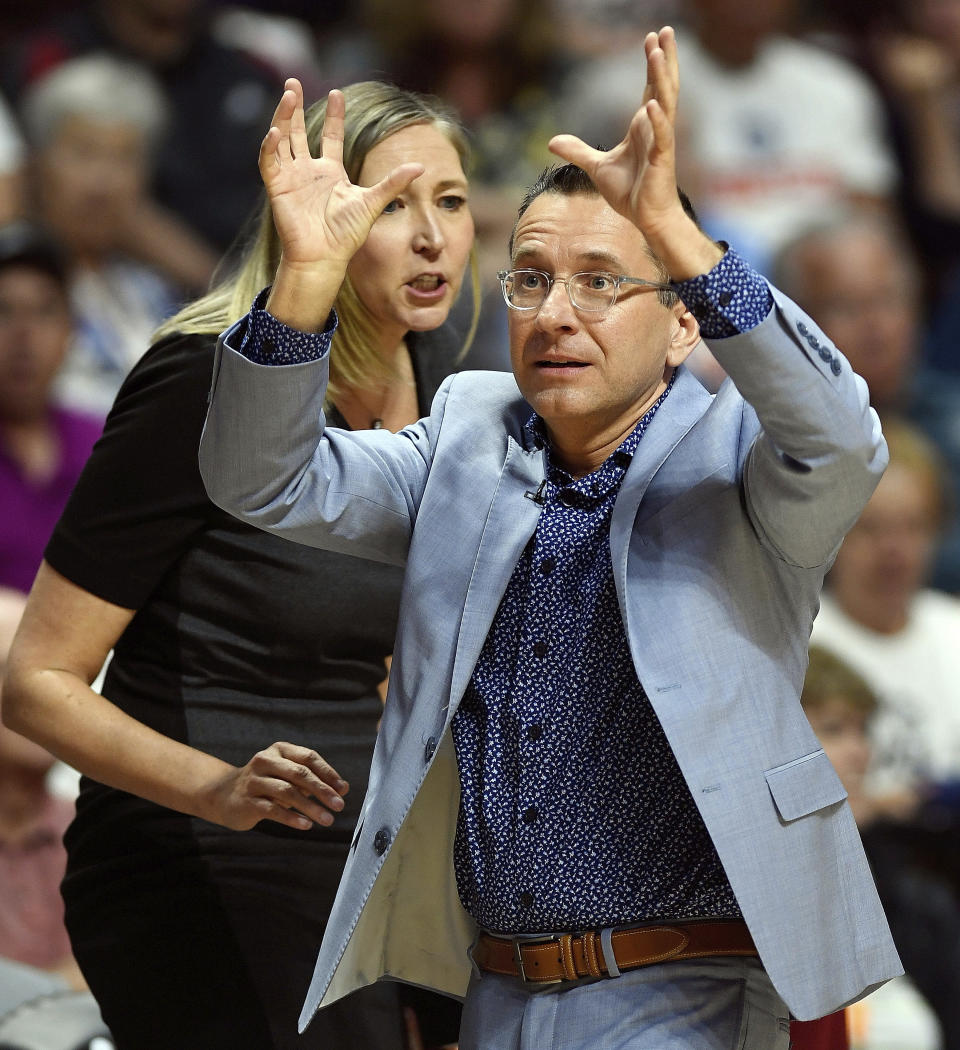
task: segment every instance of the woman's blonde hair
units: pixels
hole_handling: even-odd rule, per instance
[[[376,81],[355,83],[343,89],[346,105],[343,154],[344,169],[352,182],[356,182],[369,151],[392,134],[412,125],[430,124],[446,136],[456,150],[466,173],[469,167],[470,151],[465,131],[452,110],[439,100]],[[219,334],[246,314],[259,291],[273,281],[282,253],[268,201],[264,196],[249,243],[243,247],[236,270],[205,295],[185,307],[156,330],[155,340],[174,334]],[[334,400],[342,386],[373,386],[389,375],[375,348],[374,323],[347,276],[334,303],[340,320],[331,351],[331,379],[327,399]],[[306,132],[311,153],[317,155],[326,111],[326,98],[309,107],[305,114]],[[471,252],[470,268],[473,297],[473,314],[462,352],[467,350],[477,326],[480,298],[475,250]]]

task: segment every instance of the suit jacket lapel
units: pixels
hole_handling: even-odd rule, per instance
[[[689,370],[681,365],[672,390],[644,434],[625,476],[612,515],[610,533],[611,554],[615,581],[625,625],[627,621],[624,597],[626,590],[629,543],[642,499],[657,472],[680,441],[701,417],[712,402],[712,397]]]
[[[448,718],[452,716],[462,697],[510,578],[525,545],[535,530],[541,506],[524,494],[534,492],[545,478],[545,454],[542,450],[527,451],[510,436],[506,456],[483,530],[467,592],[457,645],[451,685],[451,701]]]

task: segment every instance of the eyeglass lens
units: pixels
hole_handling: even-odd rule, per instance
[[[597,272],[583,272],[572,275],[564,281],[556,283],[565,283],[571,302],[577,308],[585,311],[606,309],[614,303],[617,293],[617,282],[609,275]],[[504,289],[508,302],[519,309],[531,309],[541,306],[548,295],[552,282],[544,273],[528,270],[519,270],[508,273],[504,281]]]

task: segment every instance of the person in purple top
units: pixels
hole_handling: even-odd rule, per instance
[[[55,406],[51,400],[51,386],[69,346],[72,330],[64,266],[54,244],[31,225],[20,223],[0,227],[0,665],[2,669],[46,543],[103,425],[100,420]],[[48,795],[43,778],[53,759],[49,752],[9,730],[0,728],[0,898],[5,901],[0,929],[0,952],[7,957],[57,972],[79,988],[85,985],[70,951],[59,888],[67,857],[59,839],[70,818],[73,803]]]
[[[55,245],[35,228],[21,222],[0,229],[0,508],[0,587],[26,596],[41,561],[45,544],[102,428],[101,419],[61,408],[51,403],[51,386],[68,350],[72,329],[64,266]]]

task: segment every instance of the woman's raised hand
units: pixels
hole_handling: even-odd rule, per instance
[[[351,184],[343,167],[343,146],[345,103],[343,94],[335,89],[329,93],[319,158],[310,155],[305,125],[302,86],[293,78],[286,80],[284,92],[274,114],[271,127],[262,143],[259,156],[259,170],[269,197],[286,264],[305,268],[318,264],[343,269],[366,238],[371,227],[384,208],[423,171],[422,165],[411,163],[401,165],[373,187],[362,187]]]

